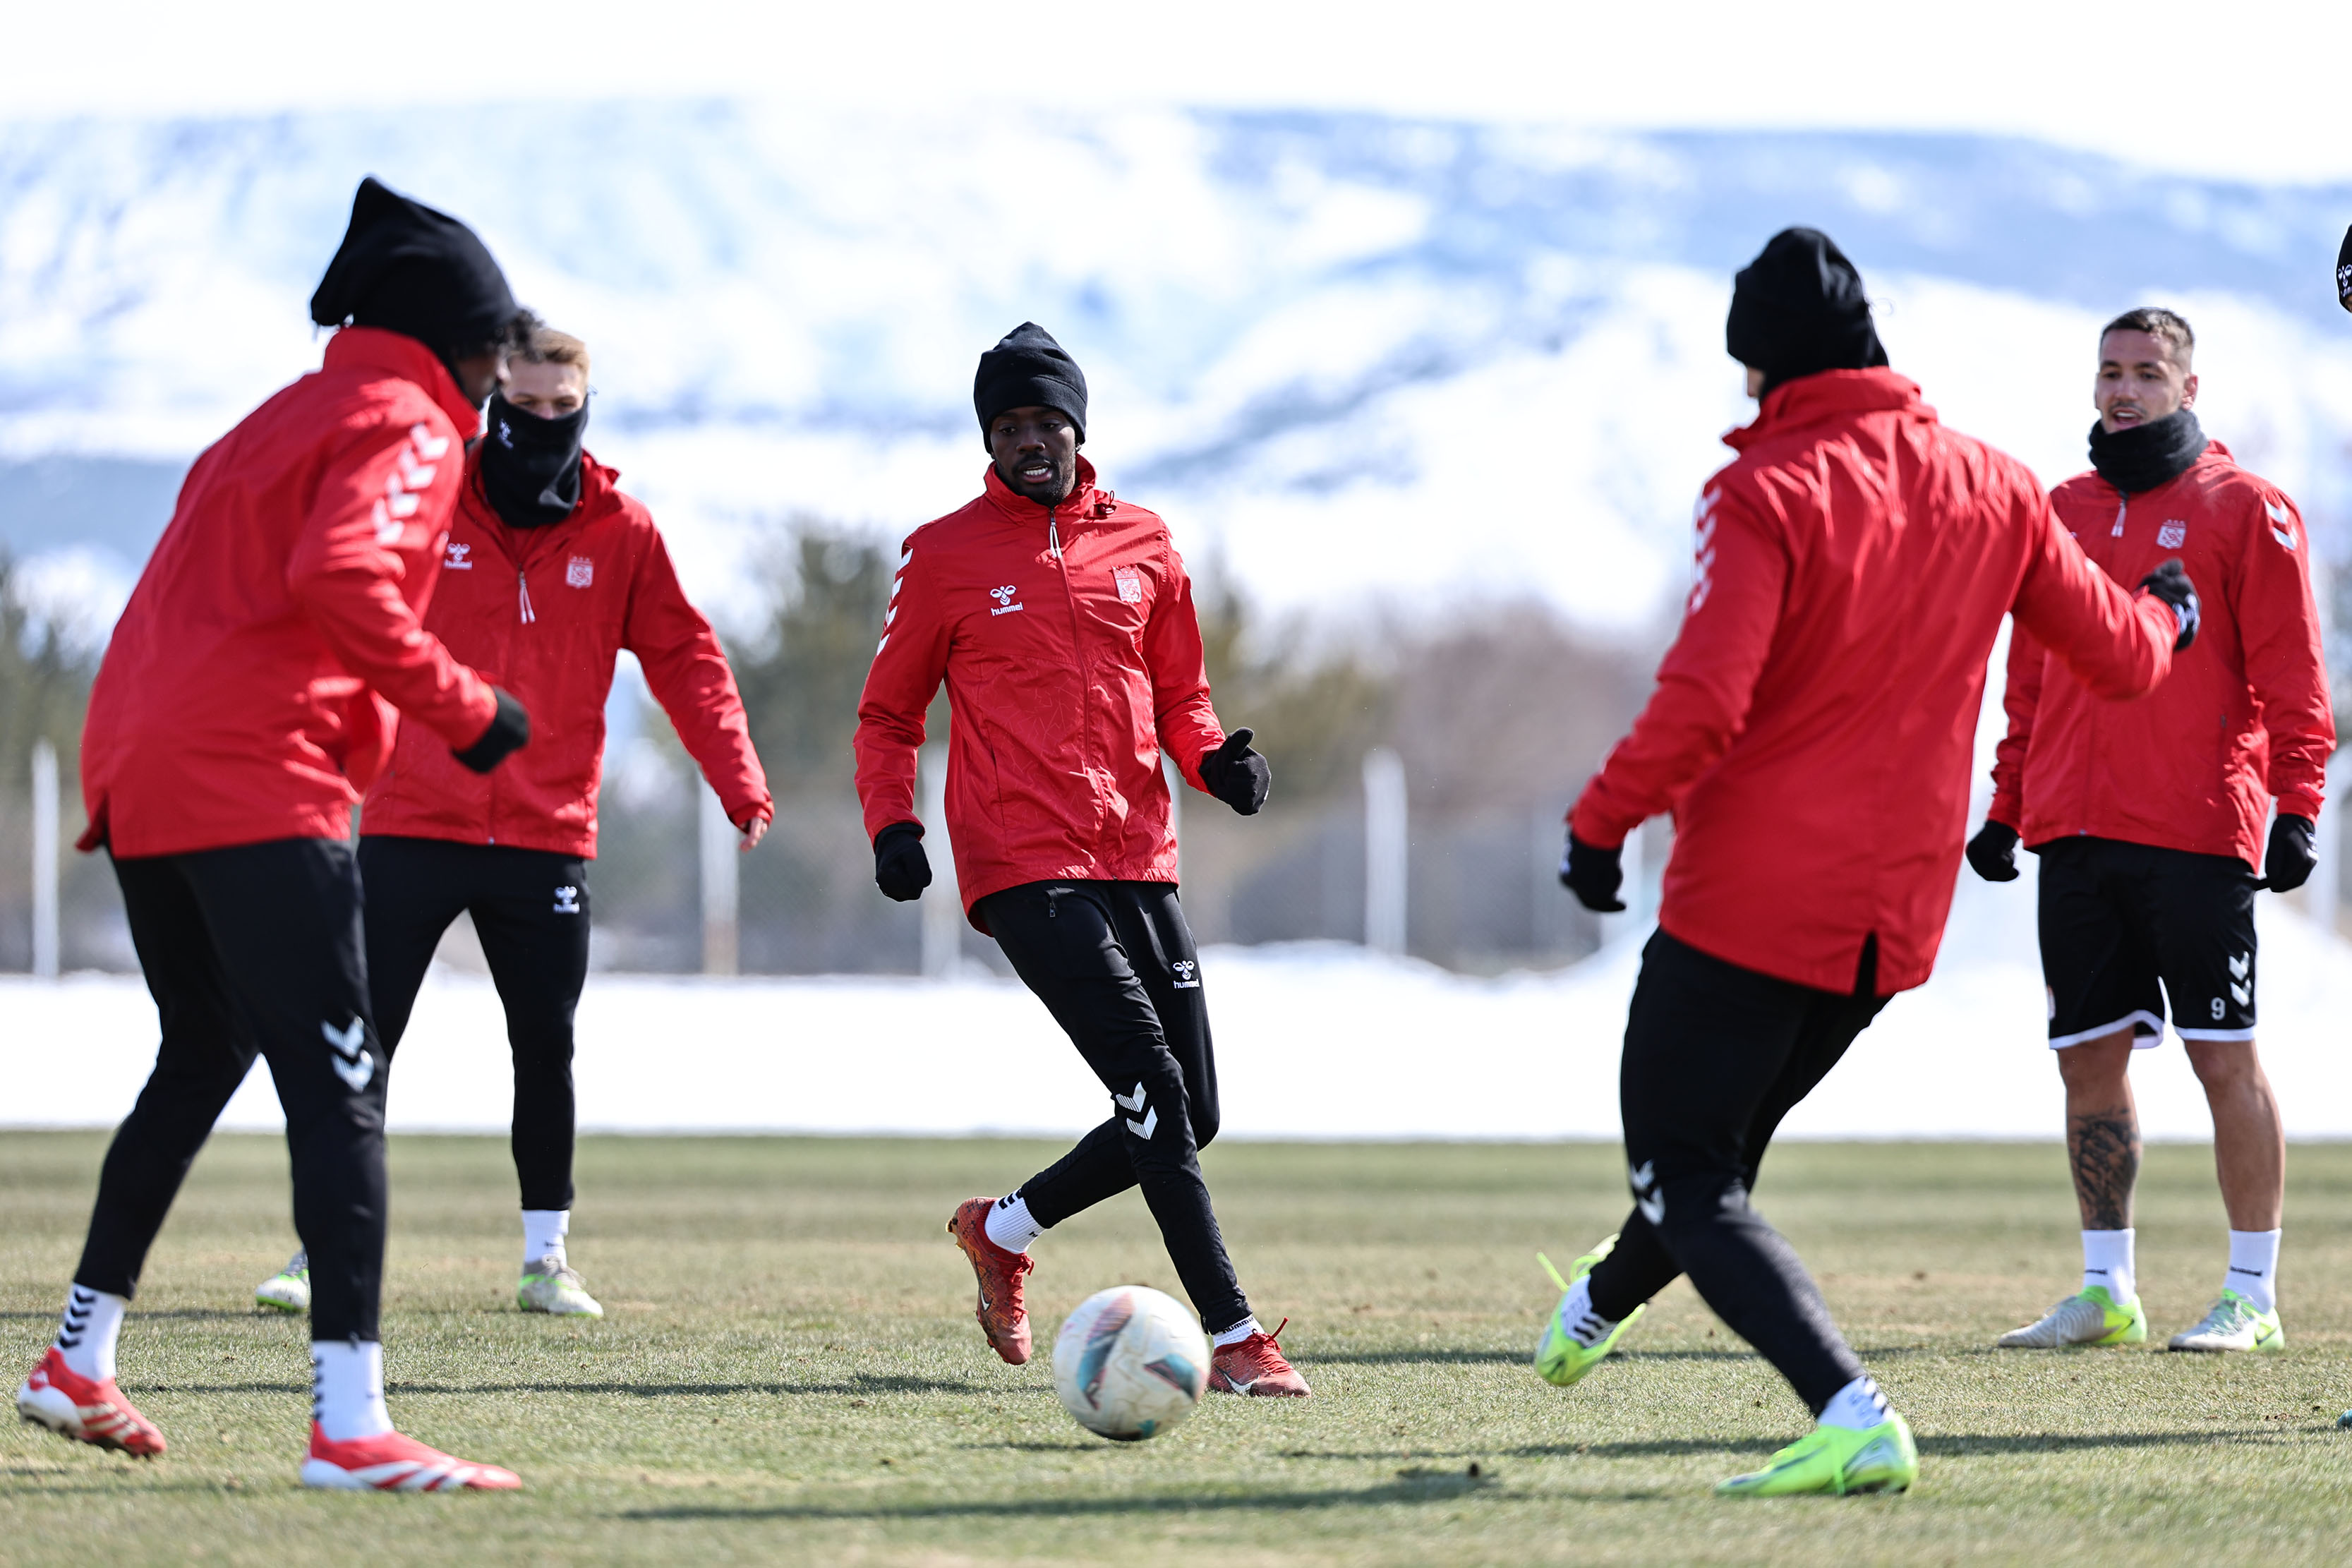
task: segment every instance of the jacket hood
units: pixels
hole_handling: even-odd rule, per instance
[[[1016,521],[1043,526],[1046,521],[1046,508],[1014,491],[1003,482],[992,462],[985,471],[985,494],[993,506]],[[1055,516],[1066,521],[1088,514],[1104,496],[1097,488],[1097,469],[1084,455],[1076,458],[1076,481],[1068,497],[1054,509]]]
[[[480,429],[480,410],[468,402],[444,362],[416,338],[383,329],[355,326],[340,329],[326,345],[321,367],[328,370],[379,370],[411,382],[429,395],[457,427],[462,440],[470,441]]]
[[[1738,452],[1775,436],[1841,416],[1895,409],[1912,409],[1931,419],[1936,412],[1921,401],[1921,388],[1907,377],[1884,366],[1866,369],[1825,371],[1784,383],[1764,395],[1755,421],[1727,432],[1721,439]]]

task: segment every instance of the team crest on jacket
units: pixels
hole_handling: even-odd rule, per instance
[[[2158,530],[2158,542],[2159,547],[2168,549],[2179,548],[2185,543],[2186,522],[2179,520],[2167,520]]]
[[[1134,566],[1121,566],[1115,569],[1114,578],[1120,601],[1127,604],[1140,604],[1143,598],[1143,588],[1140,573]]]
[[[592,586],[593,580],[593,563],[591,557],[574,555],[568,560],[565,581],[568,586],[577,589],[583,589]]]

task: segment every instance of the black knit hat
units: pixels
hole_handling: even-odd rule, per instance
[[[499,268],[481,240],[463,222],[390,190],[370,175],[357,188],[347,232],[310,302],[311,319],[320,325],[355,324],[393,331],[416,339],[447,361],[505,337],[520,311]]]
[[[1764,393],[1793,379],[1830,370],[1884,366],[1889,362],[1876,334],[1860,274],[1830,237],[1815,229],[1793,226],[1775,235],[1751,264],[1738,272],[1727,324],[1727,347],[1732,358],[1764,372]]]
[[[974,382],[974,405],[987,447],[989,422],[1006,409],[1033,406],[1054,407],[1069,416],[1082,445],[1085,439],[1087,392],[1083,372],[1045,330],[1033,322],[1024,322],[981,356]]]

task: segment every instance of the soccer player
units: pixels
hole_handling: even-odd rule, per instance
[[[350,811],[389,755],[397,708],[415,745],[452,751],[457,767],[485,774],[530,738],[525,708],[454,657],[419,621],[439,572],[467,437],[526,323],[489,252],[466,226],[368,180],[358,188],[347,233],[310,304],[314,321],[335,328],[320,368],[275,395],[197,459],[105,654],[85,723],[81,767],[89,827],[81,847],[109,849],[163,1033],[155,1070],[106,1154],[90,1227],[55,1342],[17,1394],[20,1414],[67,1436],[143,1457],[166,1445],[115,1384],[117,1337],[148,1252],[188,1168],[257,1053],[267,1058],[287,1122],[296,1222],[318,1280],[311,1334],[315,1414],[303,1484],[344,1489],[510,1489],[513,1473],[450,1458],[394,1431],[383,1403],[378,1312],[385,1236],[383,1046],[372,1019]]]
[[[992,461],[982,496],[908,536],[858,713],[856,779],[884,894],[914,900],[932,879],[912,795],[927,709],[944,679],[951,718],[945,804],[960,889],[971,924],[994,937],[1022,980],[1039,996],[1113,1099],[1111,1114],[1061,1160],[1003,1198],[965,1201],[947,1226],[978,1276],[977,1318],[992,1347],[1007,1363],[1024,1364],[1033,1351],[1023,1291],[1032,1242],[1055,1223],[1139,1185],[1214,1348],[1207,1386],[1246,1395],[1307,1395],[1309,1388],[1251,1311],[1228,1258],[1196,1155],[1218,1131],[1217,1088],[1201,968],[1176,889],[1177,848],[1161,754],[1172,754],[1187,781],[1247,816],[1265,805],[1271,772],[1245,728],[1224,733],[1212,707],[1190,582],[1161,519],[1102,489],[1083,456],[1087,392],[1081,370],[1045,330],[1025,322],[982,356],[973,388],[976,413]]]
[[[2063,1082],[2069,1155],[2083,1230],[2083,1286],[2039,1321],[1999,1339],[2005,1348],[2143,1342],[2148,1331],[2136,1287],[2132,1201],[2142,1148],[2127,1071],[2135,1048],[2159,1045],[2168,1015],[2207,1094],[2230,1239],[2222,1291],[2204,1320],[2168,1341],[2175,1352],[2277,1351],[2284,1343],[2275,1300],[2285,1155],[2280,1113],[2255,1047],[2257,865],[2281,893],[2303,885],[2314,868],[2313,836],[2335,738],[2305,530],[2293,501],[2204,436],[2193,408],[2199,386],[2190,324],[2170,310],[2140,308],[2116,318],[2100,333],[2089,471],[2064,481],[2051,495],[2057,514],[2095,563],[2120,583],[2174,555],[2203,587],[2204,633],[2157,693],[2136,704],[2102,703],[2022,630],[2012,637],[2004,701],[2010,722],[1994,767],[1995,796],[1968,858],[1988,880],[2013,880],[2020,842],[2041,855],[2038,931],[2049,1001],[2048,1037]]]
[[[1726,340],[1760,405],[1755,422],[1725,437],[1739,456],[1706,483],[1697,506],[1696,581],[1650,703],[1573,806],[1560,878],[1590,909],[1620,910],[1621,844],[1647,817],[1672,809],[1677,828],[1656,931],[1646,947],[1625,1035],[1619,1090],[1633,1207],[1621,1231],[1578,1261],[1536,1352],[1538,1373],[1565,1386],[1598,1364],[1657,1291],[1684,1272],[1710,1307],[1785,1376],[1820,1424],[1759,1471],[1724,1481],[1727,1496],[1902,1489],[1917,1475],[1913,1437],[1840,1333],[1800,1259],[1749,1201],[1769,1137],[1895,994],[1926,982],[1941,936],[1966,827],[1968,763],[1988,658],[2004,613],[2011,613],[2098,695],[2132,698],[2152,689],[2195,632],[2196,597],[2176,562],[2151,572],[2137,599],[2089,564],[2022,464],[1942,426],[1914,384],[1887,368],[1859,274],[1825,235],[1797,227],[1777,235],[1736,280]]]
[[[404,731],[391,765],[366,795],[358,862],[365,890],[368,973],[385,1065],[401,1040],[437,942],[461,911],[469,913],[506,1012],[515,1076],[511,1147],[520,1183],[523,1247],[518,1303],[523,1311],[602,1317],[567,1254],[574,1153],[573,1017],[587,972],[590,919],[586,864],[594,856],[605,703],[621,648],[635,654],[654,693],[751,848],[768,828],[773,807],[732,675],[710,626],[686,599],[653,518],[583,447],[591,355],[582,340],[541,327],[510,358],[507,384],[488,403],[487,437],[469,451],[444,554],[441,585],[424,623],[457,656],[494,675],[533,714],[539,739],[492,780],[467,772],[417,731]],[[262,1305],[299,1311],[310,1302],[307,1256],[300,1253],[256,1291]]]

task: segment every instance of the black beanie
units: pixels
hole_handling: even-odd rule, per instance
[[[1862,279],[1851,262],[1827,236],[1811,228],[1790,227],[1773,237],[1752,263],[1738,273],[1727,326],[1727,346],[1732,357],[1764,373],[1763,393],[1793,379],[1830,370],[1885,366],[1888,358],[1876,335]]]
[[[974,405],[987,447],[989,422],[1007,409],[1032,406],[1054,407],[1069,416],[1082,445],[1085,439],[1087,392],[1082,371],[1047,331],[1033,322],[1024,322],[981,356],[974,382]]]
[[[311,319],[322,326],[351,324],[383,329],[415,338],[446,362],[501,339],[520,312],[502,272],[481,240],[463,222],[388,189],[370,175],[358,187],[347,232],[310,302]]]

